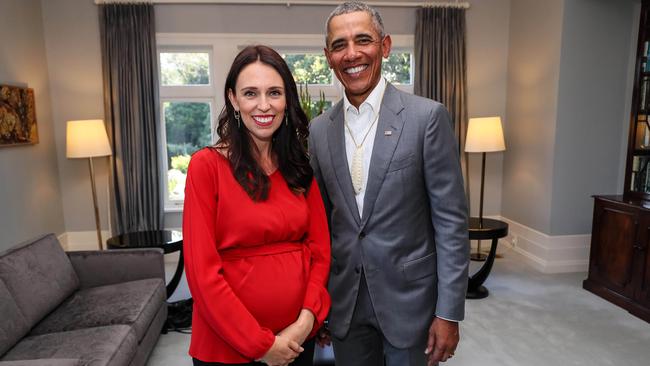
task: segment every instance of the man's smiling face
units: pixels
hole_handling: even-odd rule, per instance
[[[391,45],[391,37],[387,35],[382,38],[372,21],[371,15],[363,11],[359,11],[335,16],[331,18],[328,28],[327,45],[325,52],[329,64],[345,88],[347,98],[354,105],[358,107],[369,95],[380,80],[382,58],[389,56]]]

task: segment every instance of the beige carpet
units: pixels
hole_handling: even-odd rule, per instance
[[[650,325],[600,298],[582,289],[581,285],[586,273],[547,275],[539,273],[522,265],[518,255],[506,250],[503,257],[496,262],[492,273],[485,285],[490,291],[490,296],[482,300],[467,300],[466,321],[461,323],[461,343],[457,349],[456,356],[445,364],[449,366],[610,366],[650,366]],[[161,336],[149,362],[150,366],[176,366],[191,365],[191,361],[187,355],[189,336],[176,333]],[[476,269],[477,263],[472,263],[472,270]]]

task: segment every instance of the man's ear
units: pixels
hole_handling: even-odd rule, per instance
[[[230,102],[233,106],[235,110],[235,111],[239,111],[239,107],[235,96],[232,90],[233,89],[228,89],[228,97]]]
[[[392,44],[392,40],[390,36],[391,35],[385,35],[385,36],[382,41],[382,54],[383,58],[387,58],[389,55],[391,50]]]
[[[329,68],[332,69],[332,65],[330,59],[330,55],[329,51],[327,47],[326,46],[323,50],[327,60]]]

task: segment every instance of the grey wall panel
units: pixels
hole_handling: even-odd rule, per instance
[[[505,126],[505,136],[509,150],[504,154],[503,171],[503,187],[502,216],[506,217],[536,230],[547,233],[550,229],[550,215],[552,195],[551,187],[554,157],[554,144],[556,121],[563,6],[564,0],[539,1],[535,0],[512,0],[510,11],[510,35],[508,65],[507,110]]]
[[[334,6],[304,6],[296,5],[288,7],[283,5],[228,5],[186,4],[180,5],[158,4],[156,8],[156,24],[157,32],[184,33],[265,33],[288,34],[324,34],[325,21]],[[393,34],[413,34],[415,26],[415,8],[398,8],[378,7],[383,17],[386,31]]]
[[[473,1],[470,8],[466,14],[467,25],[468,103],[468,113],[470,117],[500,116],[505,123],[506,111],[507,77],[507,67],[510,13],[510,0],[491,0],[489,1]],[[487,154],[484,203],[484,215],[500,215],[502,198],[502,168],[503,158],[507,151]],[[469,158],[470,182],[470,211],[472,216],[478,216],[480,195],[481,154],[468,154]]]
[[[56,149],[52,119],[49,83],[41,19],[41,5],[39,0],[5,0],[0,3],[0,84],[9,84],[34,88],[39,138],[39,144],[14,147],[0,147],[0,250],[41,234],[51,232],[62,234],[65,229],[57,168]]]
[[[614,2],[606,0],[574,0],[565,2],[561,55],[559,92],[553,168],[551,222],[550,235],[582,234],[591,232],[593,205],[592,194],[618,194],[619,166],[624,163],[619,156],[621,137],[629,120],[622,113],[630,103],[626,96],[628,68],[628,60],[626,56],[630,53],[633,18],[635,14],[633,1],[625,0]]]
[[[61,0],[59,1],[42,1],[43,11],[43,23],[52,95],[53,109],[53,121],[58,152],[56,156],[59,165],[60,181],[67,232],[95,230],[95,223],[87,159],[67,159],[65,153],[65,138],[66,124],[68,120],[104,119],[101,63],[97,6],[90,0]],[[108,180],[107,173],[108,159],[104,157],[94,159],[99,210],[103,230],[108,229],[107,186]]]

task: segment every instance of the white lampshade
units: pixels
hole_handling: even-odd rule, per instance
[[[470,118],[469,121],[467,135],[465,143],[465,152],[489,152],[502,151],[506,149],[504,139],[502,126],[500,117],[485,117],[483,118]]]
[[[67,121],[66,156],[69,158],[85,158],[111,155],[112,153],[103,121],[101,120],[82,120],[78,121]]]

